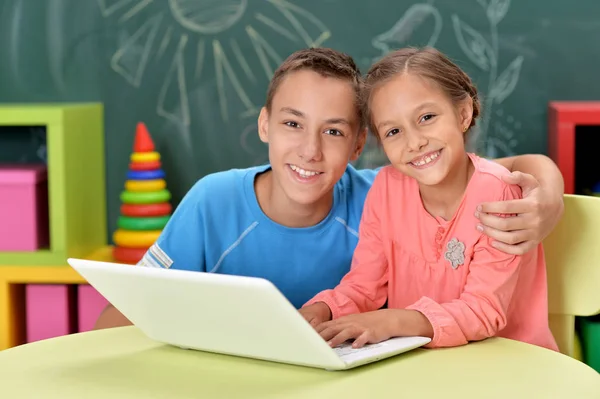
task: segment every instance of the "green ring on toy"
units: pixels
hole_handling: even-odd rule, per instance
[[[135,217],[119,216],[118,221],[118,227],[127,230],[159,230],[164,228],[169,220],[171,216],[153,217]]]
[[[169,201],[171,197],[170,192],[166,189],[162,189],[164,190],[149,192],[137,192],[123,191],[120,196],[121,202],[129,204],[147,204],[165,202]]]

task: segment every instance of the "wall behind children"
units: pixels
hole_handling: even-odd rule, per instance
[[[58,0],[48,1],[0,0],[0,102],[32,102],[99,101],[105,105],[108,214],[109,232],[113,232],[119,212],[119,194],[122,189],[137,121],[145,121],[162,155],[168,184],[176,204],[198,178],[215,171],[258,164],[267,161],[266,147],[257,139],[256,118],[264,99],[268,81],[277,65],[292,51],[309,46],[335,47],[352,55],[364,72],[375,59],[393,49],[407,45],[433,45],[450,55],[475,79],[484,99],[484,114],[475,135],[480,153],[493,157],[529,152],[546,153],[546,108],[549,100],[596,99],[600,90],[597,68],[600,63],[597,41],[600,37],[599,4],[596,0],[561,1],[459,0],[430,1],[382,0]],[[15,139],[14,133],[0,138],[0,159],[23,153],[23,142]],[[34,132],[28,142],[30,158],[45,158],[43,132]],[[384,162],[380,152],[371,143],[359,161],[359,166],[376,166]]]

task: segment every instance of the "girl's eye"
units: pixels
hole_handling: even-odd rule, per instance
[[[395,128],[396,129],[391,129],[386,135],[386,137],[390,137],[395,135],[399,133],[400,131],[399,129]]]
[[[325,132],[326,134],[336,136],[343,136],[343,135],[339,130],[335,129],[327,129]]]
[[[286,125],[290,127],[295,128],[299,127],[299,124],[298,123],[293,121],[288,121],[290,122],[285,122],[285,126]]]
[[[421,119],[420,122],[425,122],[430,120],[434,118],[436,116],[432,114],[428,114],[424,115]]]

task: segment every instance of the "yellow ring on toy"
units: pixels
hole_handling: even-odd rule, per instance
[[[125,183],[125,190],[133,192],[141,192],[158,191],[162,190],[166,188],[166,181],[163,179],[155,179],[153,180],[127,180]]]
[[[140,231],[134,231],[118,229],[113,233],[113,239],[114,243],[118,246],[130,248],[147,248],[153,245],[160,235],[162,230]]]
[[[131,162],[142,162],[159,161],[160,159],[160,154],[157,152],[142,152],[144,153],[133,152],[130,157]]]

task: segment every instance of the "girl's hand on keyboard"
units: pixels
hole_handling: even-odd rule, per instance
[[[415,310],[395,309],[383,309],[375,311],[345,316],[338,319],[326,322],[317,326],[316,330],[328,342],[331,347],[335,347],[348,340],[354,340],[352,347],[359,348],[368,343],[373,344],[381,342],[394,337],[405,336],[420,336],[433,337],[433,329],[427,318],[421,313]]]
[[[335,320],[326,322],[317,326],[317,332],[328,342],[331,347],[335,347],[348,340],[354,339],[353,348],[359,348],[368,343],[378,343],[392,337],[394,332],[393,323],[390,319],[390,309],[384,309],[375,311],[345,316]]]
[[[316,303],[303,307],[299,311],[302,316],[314,327],[315,327],[324,322],[331,320],[331,311],[327,304],[323,302],[316,302]]]

